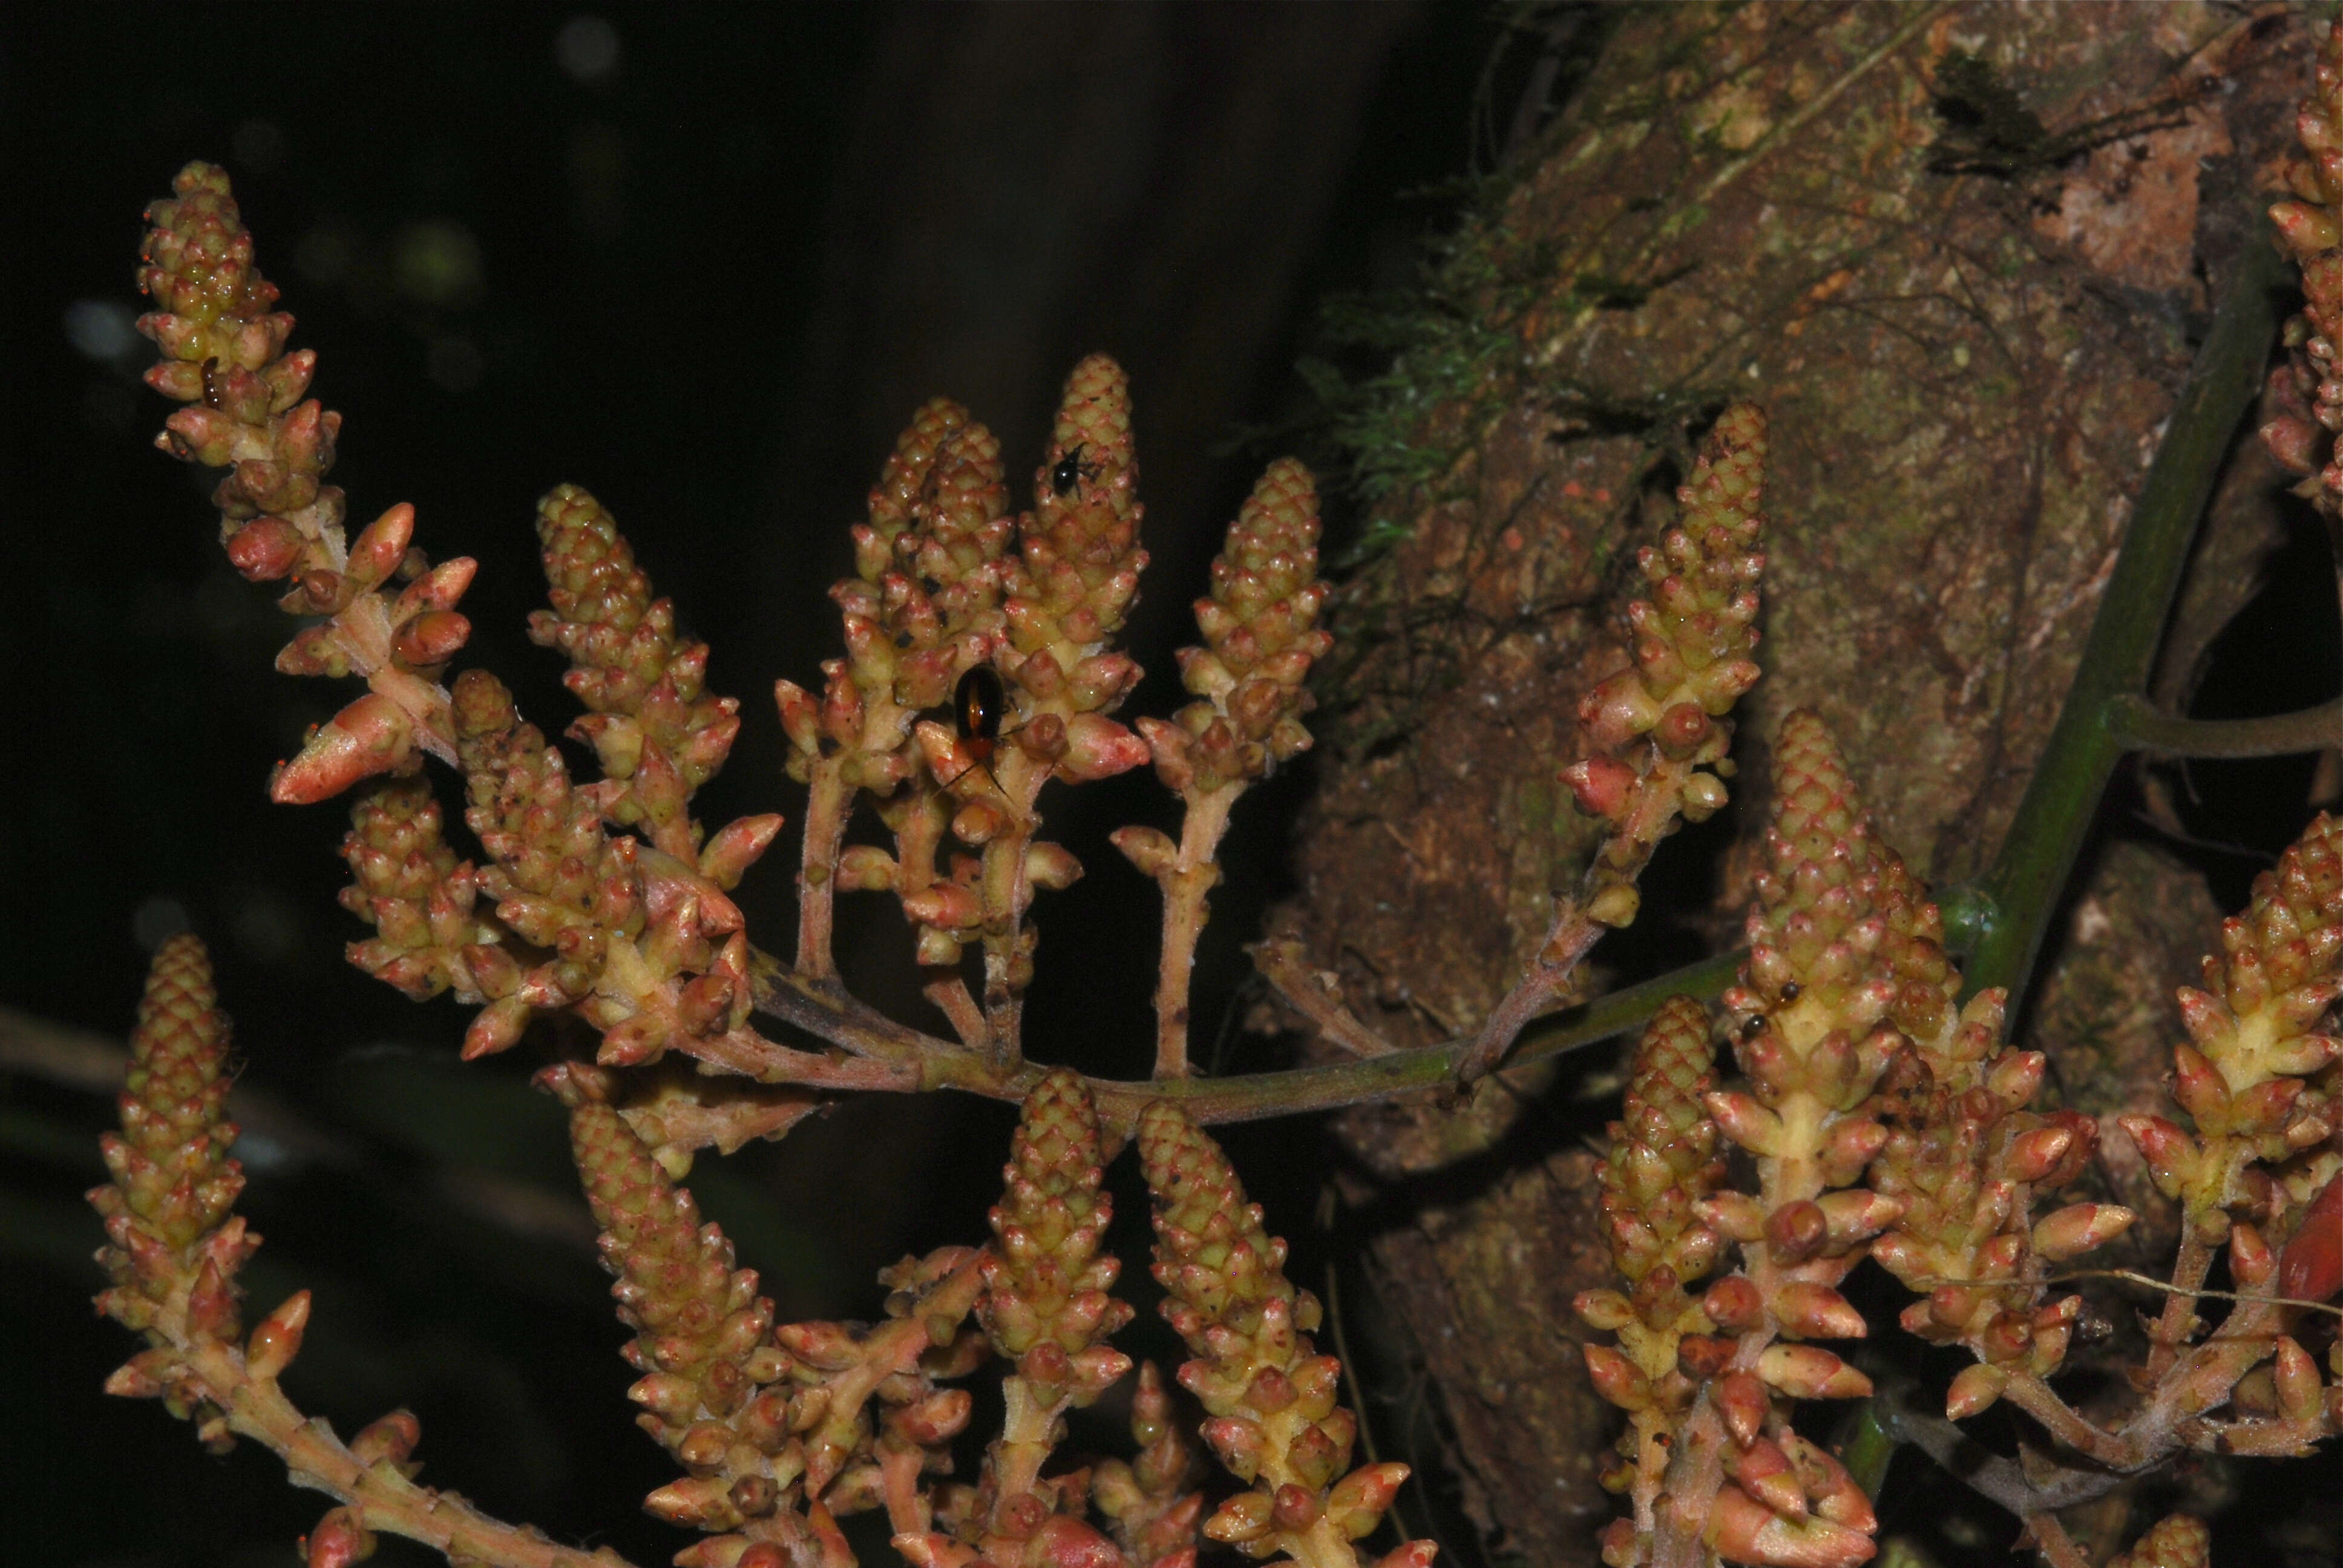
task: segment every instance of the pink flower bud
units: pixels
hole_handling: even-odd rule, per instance
[[[2258,433],[2268,452],[2279,465],[2296,475],[2308,475],[2317,472],[2321,465],[2320,447],[2325,436],[2319,427],[2309,420],[2288,413],[2262,426]]]
[[[1763,1239],[1767,1211],[1753,1196],[1728,1191],[1718,1193],[1694,1202],[1694,1211],[1705,1223],[1730,1240],[1745,1243],[1754,1242]]]
[[[659,1488],[643,1500],[646,1510],[667,1523],[682,1527],[710,1531],[732,1529],[740,1523],[740,1515],[729,1500],[728,1484],[719,1477],[689,1477]]]
[[[1410,1471],[1407,1464],[1388,1462],[1361,1467],[1336,1483],[1328,1495],[1325,1512],[1328,1519],[1353,1539],[1359,1539],[1373,1530],[1385,1513]]]
[[[102,1391],[110,1396],[131,1398],[160,1398],[167,1385],[185,1374],[167,1348],[157,1347],[143,1352],[115,1370],[106,1380]]]
[[[186,1301],[186,1322],[189,1337],[225,1339],[234,1334],[236,1326],[237,1302],[232,1282],[233,1261],[224,1268],[218,1258],[206,1255]]]
[[[1827,1236],[1827,1221],[1818,1204],[1802,1200],[1783,1204],[1768,1216],[1765,1228],[1765,1240],[1777,1262],[1793,1265],[1815,1255]]]

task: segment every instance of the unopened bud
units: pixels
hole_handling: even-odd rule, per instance
[[[297,1355],[310,1313],[311,1293],[303,1289],[278,1305],[251,1332],[246,1352],[246,1371],[256,1379],[272,1380],[280,1375]]]

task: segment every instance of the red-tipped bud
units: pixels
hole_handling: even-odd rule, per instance
[[[1713,1091],[1703,1095],[1703,1103],[1726,1136],[1735,1143],[1762,1158],[1784,1155],[1782,1120],[1747,1093],[1738,1091]]]
[[[1094,713],[1078,713],[1065,722],[1066,750],[1058,764],[1060,772],[1077,781],[1091,781],[1114,776],[1149,761],[1150,751],[1144,739],[1121,724]]]
[[[1783,1517],[1736,1486],[1727,1486],[1718,1493],[1704,1536],[1710,1545],[1730,1561],[1775,1568],[1849,1568],[1870,1560],[1876,1549],[1870,1535],[1812,1517],[1795,1521]]]
[[[1766,1219],[1765,1240],[1777,1263],[1795,1264],[1814,1256],[1827,1238],[1827,1220],[1818,1205],[1811,1201],[1800,1200],[1781,1205]]]
[[[1761,1321],[1764,1308],[1763,1298],[1756,1285],[1744,1274],[1734,1274],[1715,1282],[1702,1298],[1703,1310],[1714,1323],[1729,1333],[1746,1330]]]
[[[311,1293],[305,1289],[286,1299],[253,1329],[246,1352],[246,1371],[256,1379],[272,1380],[280,1375],[297,1355],[311,1310]]]
[[[243,526],[227,540],[226,552],[232,565],[246,579],[257,582],[281,579],[297,566],[307,541],[296,526],[281,518],[263,517]]]
[[[1755,1498],[1777,1513],[1793,1520],[1804,1519],[1807,1512],[1805,1491],[1786,1453],[1773,1441],[1761,1437],[1739,1455],[1733,1467],[1734,1480]]]
[[[410,1412],[399,1408],[367,1424],[350,1442],[352,1455],[364,1466],[386,1462],[397,1467],[408,1463],[420,1440],[420,1421]]]
[[[361,532],[351,546],[345,575],[370,588],[389,578],[403,560],[411,543],[416,516],[412,504],[400,503],[389,508]]]
[[[821,711],[820,703],[805,689],[785,678],[775,682],[775,699],[784,730],[794,748],[806,756],[819,756],[821,736]]]
[[[1036,841],[1029,846],[1025,858],[1025,869],[1028,879],[1035,887],[1062,891],[1082,877],[1082,868],[1080,859],[1060,844]]]
[[[779,814],[761,814],[736,819],[710,839],[701,853],[699,869],[702,875],[728,892],[735,888],[748,869],[759,859],[776,837],[784,822]]]
[[[2280,1414],[2292,1424],[2316,1431],[2322,1425],[2323,1391],[2318,1370],[2309,1354],[2290,1336],[2278,1337],[2274,1365],[2274,1378]]]
[[[2119,1124],[2132,1139],[2160,1190],[2167,1197],[2177,1197],[2198,1157],[2194,1139],[2169,1120],[2154,1115],[2131,1115],[2118,1118]]]
[[[1243,1545],[1258,1541],[1269,1533],[1274,1503],[1270,1493],[1252,1490],[1230,1498],[1203,1523],[1202,1532],[1208,1539],[1229,1544]]]
[[[1745,1447],[1756,1438],[1764,1425],[1770,1400],[1758,1379],[1746,1372],[1732,1372],[1718,1381],[1715,1386],[1716,1405],[1736,1445]]]
[[[1956,1376],[1947,1393],[1946,1418],[1956,1421],[1981,1412],[1999,1399],[2006,1382],[2006,1373],[1998,1367],[1979,1363],[1968,1367]]]
[[[1591,1380],[1598,1393],[1608,1402],[1630,1411],[1643,1409],[1651,1402],[1649,1384],[1643,1372],[1627,1358],[1610,1347],[1590,1343],[1581,1346]]]
[[[412,720],[394,701],[379,693],[370,692],[356,700],[312,733],[300,754],[289,763],[280,764],[270,779],[270,798],[280,804],[310,804],[332,797],[363,779],[390,770],[411,754],[414,743]]]
[[[2034,1252],[2047,1260],[2057,1262],[2092,1250],[2119,1236],[2132,1225],[2137,1216],[2129,1209],[2115,1204],[2081,1203],[2065,1207],[2050,1214],[2034,1227],[2031,1237]]]
[[[307,1568],[344,1568],[372,1556],[377,1543],[374,1534],[362,1527],[356,1516],[347,1508],[337,1507],[326,1513],[316,1529],[300,1543]]]
[[[393,654],[407,666],[421,668],[443,664],[466,645],[471,628],[468,618],[450,609],[424,612],[402,627],[393,641]]]
[[[1760,1357],[1757,1373],[1765,1382],[1796,1398],[1861,1398],[1872,1393],[1872,1380],[1832,1352],[1809,1345],[1777,1344],[1768,1347]]]
[[[1614,822],[1624,817],[1634,796],[1639,777],[1632,767],[1607,753],[1600,753],[1562,770],[1560,777],[1570,787],[1578,809],[1585,814]]]
[[[1410,1471],[1404,1463],[1383,1462],[1361,1467],[1336,1484],[1327,1496],[1325,1517],[1353,1539],[1359,1539],[1373,1530],[1387,1511]]]
[[[1773,1312],[1785,1333],[1802,1338],[1845,1338],[1865,1337],[1868,1327],[1861,1313],[1836,1291],[1817,1283],[1793,1282],[1776,1292],[1773,1303]]]
[[[1177,861],[1177,847],[1168,836],[1158,829],[1142,826],[1128,826],[1112,831],[1110,841],[1141,872],[1151,877],[1161,877],[1173,869]]]
[[[953,883],[938,883],[904,897],[901,903],[906,916],[916,922],[950,930],[970,929],[980,922],[982,911],[980,896],[974,890]]]
[[[1279,1531],[1299,1533],[1308,1530],[1316,1523],[1320,1515],[1320,1508],[1316,1498],[1308,1489],[1290,1483],[1279,1487],[1274,1494],[1272,1516],[1272,1526]]]
[[[1600,1330],[1614,1332],[1635,1321],[1636,1314],[1627,1298],[1617,1292],[1609,1290],[1592,1290],[1580,1292],[1573,1301],[1574,1311],[1588,1326]]]
[[[236,1292],[216,1260],[206,1256],[190,1290],[186,1310],[186,1327],[191,1337],[221,1338],[234,1332],[236,1312]]]
[[[2005,1158],[2005,1171],[2008,1180],[2028,1183],[2037,1181],[2056,1169],[2073,1141],[2073,1131],[2064,1127],[2052,1126],[2035,1129],[2016,1138],[2010,1146]]]

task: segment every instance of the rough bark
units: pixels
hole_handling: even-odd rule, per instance
[[[1688,434],[1733,395],[1763,400],[1775,430],[1764,679],[1743,716],[1741,798],[1763,800],[1766,737],[1791,707],[1815,707],[1839,732],[1887,839],[1939,882],[1977,872],[1998,843],[2052,722],[2218,277],[2257,228],[2266,183],[2308,74],[2307,23],[2175,2],[2167,5],[1651,6],[1621,17],[1574,104],[1458,247],[1482,358],[1409,437],[1435,450],[1434,477],[1393,498],[1378,521],[1405,537],[1353,585],[1342,623],[1351,642],[1292,920],[1362,1012],[1417,1040],[1470,1031],[1545,929],[1552,890],[1573,880],[1590,838],[1559,785],[1580,692],[1624,659],[1606,607],[1624,559],[1651,536]],[[1386,1295],[1443,1393],[1470,1505],[1500,1550],[1542,1565],[1593,1562],[1592,1531],[1613,1510],[1593,1479],[1611,1424],[1584,1382],[1568,1301],[1605,1267],[1586,1230],[1594,1117],[1519,1115],[1529,1096],[1485,1091],[1463,1112],[1425,1101],[1353,1114],[1340,1133],[1363,1166],[1358,1194],[1399,1204],[1390,1182],[1437,1174],[1373,1243]],[[2193,877],[2127,854],[2098,871],[2037,1015],[2046,1043],[2121,1100],[2142,1052],[2167,1049],[2172,1023],[2141,984],[2205,942],[2211,909]],[[2185,664],[2233,609],[2278,528],[2268,499],[2232,495],[2219,576],[2187,599]],[[1675,918],[1725,939],[1744,900],[1760,812],[1740,808],[1713,904]],[[2011,93],[2045,135],[1977,107],[1977,81]]]

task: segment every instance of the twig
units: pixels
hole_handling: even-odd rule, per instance
[[[2183,718],[2164,713],[2144,697],[2131,695],[2112,699],[2107,708],[2107,727],[2117,742],[2127,749],[2153,754],[2195,758],[2248,759],[2294,755],[2343,747],[2343,698],[2291,713],[2241,719],[2210,720]]]
[[[1302,944],[1290,938],[1271,938],[1246,949],[1259,971],[1285,1002],[1317,1028],[1322,1040],[1353,1056],[1363,1058],[1387,1055],[1399,1049],[1366,1027],[1342,1001],[1330,977],[1312,969],[1304,960]]]

